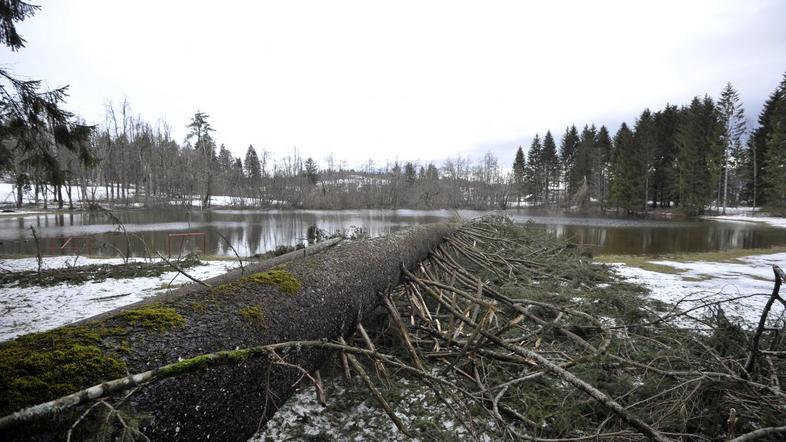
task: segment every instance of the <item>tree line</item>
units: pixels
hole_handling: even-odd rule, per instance
[[[26,151],[17,150],[1,171],[16,185],[16,204],[21,207],[26,193],[37,204],[74,208],[76,201],[91,202],[105,201],[117,204],[152,206],[166,204],[209,207],[218,198],[219,203],[251,207],[351,208],[385,208],[504,207],[508,204],[509,178],[494,155],[488,154],[477,161],[459,156],[448,159],[439,167],[432,163],[397,161],[376,165],[372,159],[359,168],[348,168],[329,155],[325,160],[325,167],[296,149],[276,159],[267,149],[258,150],[252,145],[247,146],[244,157],[236,157],[223,145],[217,145],[209,115],[198,110],[187,127],[188,135],[182,143],[174,140],[170,126],[164,122],[153,124],[134,114],[128,101],[117,106],[108,103],[104,123],[91,127],[86,141],[91,160],[88,164],[76,161],[75,155],[55,142],[39,146],[52,154],[62,177],[56,181],[46,170],[48,162],[26,161]]]
[[[623,122],[613,137],[605,126],[587,125],[579,132],[575,125],[569,126],[562,136],[558,147],[550,130],[542,137],[536,135],[526,155],[520,146],[516,153],[512,169],[515,200],[537,205],[596,206],[603,210],[614,209],[630,213],[660,208],[678,207],[690,214],[697,214],[713,208],[725,214],[726,207],[742,205],[784,208],[786,202],[786,74],[769,97],[759,115],[757,125],[747,138],[746,120],[739,94],[730,83],[725,86],[716,101],[708,96],[696,97],[687,105],[679,106],[668,104],[660,111],[643,110],[632,126]]]
[[[784,144],[786,122],[786,76],[766,101],[755,128],[747,137],[746,122],[738,92],[728,83],[716,101],[705,95],[681,107],[669,104],[659,111],[643,110],[631,127],[624,122],[613,135],[605,126],[585,125],[580,132],[575,125],[568,126],[558,142],[549,130],[542,138],[536,134],[526,154],[519,146],[510,171],[501,167],[498,159],[489,153],[478,160],[457,156],[440,164],[397,161],[378,166],[371,160],[359,168],[349,168],[328,155],[322,168],[312,157],[305,158],[297,149],[277,159],[268,151],[249,145],[243,157],[236,157],[223,145],[217,146],[209,115],[197,110],[187,127],[189,133],[183,142],[175,141],[166,122],[152,124],[132,112],[127,100],[118,107],[107,105],[104,123],[89,128],[79,150],[70,148],[53,137],[38,136],[37,149],[12,151],[2,169],[17,186],[17,205],[21,205],[26,191],[37,201],[72,207],[75,200],[94,201],[105,199],[113,203],[149,206],[164,204],[199,205],[206,208],[220,195],[219,203],[249,207],[362,208],[502,208],[529,205],[548,205],[564,207],[594,207],[631,213],[659,208],[680,208],[691,214],[738,205],[782,207],[786,204],[786,148]]]
[[[503,208],[526,205],[551,205],[565,207],[596,207],[631,212],[677,207],[695,215],[713,207],[723,212],[727,206],[745,205],[784,208],[786,199],[786,75],[767,100],[753,131],[748,133],[738,92],[728,83],[716,101],[708,96],[694,98],[687,106],[668,105],[656,113],[645,108],[631,127],[624,122],[613,136],[605,126],[586,125],[580,132],[574,124],[567,128],[558,143],[550,131],[534,138],[526,156],[520,146],[510,169],[500,166],[499,159],[489,153],[478,159],[458,156],[446,159],[441,165],[404,161],[377,165],[371,160],[359,168],[348,168],[329,155],[322,166],[296,149],[278,159],[249,145],[241,159],[224,146],[216,143],[208,114],[198,111],[192,116],[185,141],[175,141],[166,122],[153,124],[134,114],[126,100],[118,108],[109,103],[103,123],[92,127],[61,107],[67,96],[67,88],[43,90],[40,80],[20,80],[0,67],[0,176],[14,183],[16,205],[21,207],[27,194],[38,205],[74,208],[75,202],[105,201],[146,206],[172,204],[209,206],[214,203],[256,207],[349,208]],[[0,43],[15,51],[24,47],[24,39],[16,33],[15,23],[33,15],[39,7],[17,0],[8,0],[6,8],[0,8]]]

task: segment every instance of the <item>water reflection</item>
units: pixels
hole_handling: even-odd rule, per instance
[[[195,250],[218,255],[233,255],[232,251],[221,235],[242,255],[251,255],[271,250],[283,245],[294,245],[304,240],[308,227],[315,224],[328,232],[347,229],[351,226],[361,227],[371,235],[376,236],[399,230],[411,225],[480,216],[485,212],[442,210],[428,211],[406,210],[296,211],[245,211],[235,210],[193,211],[175,209],[149,211],[137,210],[116,212],[131,235],[131,247],[133,255],[144,256],[143,240],[151,250],[166,251],[168,242],[177,254]],[[557,215],[533,210],[518,210],[508,212],[518,222],[532,221],[536,227],[544,228],[545,232],[592,248],[596,253],[631,254],[693,252],[734,248],[755,248],[786,244],[786,233],[782,230],[753,223],[726,223],[706,221],[682,221]],[[116,249],[126,250],[125,241],[105,215],[98,213],[76,212],[0,218],[0,254],[8,255],[36,253],[29,226],[34,226],[41,240],[41,248],[49,254],[81,252],[108,256],[117,255]],[[184,233],[202,233],[205,237],[195,236],[170,236]]]

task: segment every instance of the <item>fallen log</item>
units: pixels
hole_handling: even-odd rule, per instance
[[[0,417],[27,406],[60,397],[101,382],[209,353],[286,341],[333,340],[352,335],[358,323],[383,301],[382,294],[400,282],[402,265],[411,269],[456,228],[449,224],[433,224],[371,240],[347,242],[335,246],[330,252],[309,256],[271,269],[249,266],[243,275],[238,271],[206,281],[210,287],[195,284],[52,331],[24,336],[0,345]],[[120,394],[113,396],[113,406],[103,402],[110,411],[89,413],[87,405],[70,408],[39,422],[0,429],[1,440],[63,440],[76,421],[73,436],[76,440],[91,438],[104,431],[118,431],[116,427],[102,428],[111,412],[123,422],[123,430],[139,431],[152,440],[245,440],[256,432],[284,402],[304,375],[317,369],[325,362],[331,351],[311,347],[285,350],[287,366],[265,358],[252,358],[237,364],[215,366],[166,379],[125,398]]]

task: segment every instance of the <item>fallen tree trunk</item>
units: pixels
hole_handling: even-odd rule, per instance
[[[0,346],[0,415],[6,415],[31,404],[40,403],[128,373],[140,372],[203,354],[286,341],[335,340],[353,334],[356,324],[382,302],[381,294],[399,283],[402,264],[409,269],[428,256],[429,251],[456,229],[452,224],[433,224],[371,240],[341,243],[329,252],[311,256],[266,271],[252,265],[243,276],[238,271],[206,281],[209,287],[196,284],[53,331],[20,337]],[[331,352],[313,348],[282,351],[290,367],[265,358],[249,359],[236,365],[222,365],[169,378],[147,388],[141,388],[126,399],[113,397],[116,408],[107,406],[123,422],[124,430],[137,430],[153,440],[245,440],[256,432],[289,396],[305,372],[313,372],[323,364]],[[73,435],[77,439],[93,438],[100,431],[106,415],[84,415],[86,406],[80,406],[39,423],[0,430],[0,439],[48,440],[61,438],[83,416]]]

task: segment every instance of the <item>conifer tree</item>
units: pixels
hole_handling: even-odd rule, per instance
[[[655,113],[653,117],[655,128],[655,151],[653,161],[653,170],[651,174],[652,183],[651,188],[653,205],[659,202],[661,206],[670,207],[672,202],[679,203],[677,165],[677,134],[680,123],[680,109],[676,106],[667,104],[664,109]]]
[[[786,207],[786,73],[779,87],[780,92],[777,99],[773,104],[769,122],[770,131],[767,138],[763,175],[762,179],[768,206],[782,208]]]
[[[426,173],[425,175],[427,180],[434,181],[439,179],[439,172],[437,168],[433,163],[429,163],[426,169]]]
[[[309,182],[312,186],[317,184],[319,180],[317,163],[310,157],[305,161],[304,168],[305,166],[305,173],[307,177]]]
[[[543,141],[542,159],[543,167],[544,199],[546,204],[551,204],[550,192],[555,182],[558,182],[559,176],[559,163],[555,141],[550,131],[547,131]]]
[[[613,140],[614,145],[612,158],[610,192],[610,200],[617,208],[623,208],[629,213],[633,212],[640,206],[642,187],[640,173],[642,166],[641,158],[636,153],[634,135],[626,123],[622,123]]]
[[[594,125],[590,126],[585,125],[578,142],[575,153],[574,161],[568,175],[568,189],[569,195],[574,195],[581,187],[586,187],[587,192],[584,196],[582,203],[586,203],[593,195],[597,195],[597,190],[593,172],[593,166],[597,131]]]
[[[65,182],[68,172],[59,160],[58,149],[64,149],[76,156],[79,164],[88,167],[94,166],[97,161],[89,142],[94,130],[94,126],[89,126],[76,122],[73,114],[61,108],[67,96],[67,86],[47,91],[42,89],[42,80],[21,80],[10,74],[4,67],[0,65],[0,173],[10,172],[14,177],[17,188],[17,206],[22,204],[22,188],[28,184],[33,173],[44,178],[45,182],[55,186],[60,208],[64,205],[59,189]],[[17,0],[0,1],[0,45],[5,45],[15,52],[25,46],[25,40],[17,33],[16,24],[33,16],[40,7]]]
[[[576,189],[571,187],[570,178],[570,173],[573,169],[575,160],[577,147],[579,143],[579,136],[575,125],[572,125],[566,129],[566,131],[561,140],[560,149],[560,157],[563,169],[563,178],[562,180],[567,194],[574,193]]]
[[[196,139],[193,146],[197,154],[198,161],[197,165],[199,174],[205,182],[205,186],[202,191],[202,207],[206,208],[210,207],[212,191],[214,165],[216,156],[215,151],[216,146],[211,134],[214,130],[208,120],[209,116],[205,112],[197,111],[192,118],[192,121],[186,126],[189,130],[186,140]]]
[[[517,202],[520,202],[521,195],[525,188],[526,163],[524,154],[521,146],[519,146],[516,152],[512,168],[513,172],[513,179],[514,187],[517,197]]]
[[[543,147],[538,134],[536,134],[532,142],[527,155],[527,166],[525,170],[525,177],[526,185],[532,197],[532,201],[542,201],[543,189],[543,185],[542,181],[543,175]]]
[[[688,214],[702,213],[705,208],[711,203],[719,178],[722,153],[721,128],[717,112],[713,101],[710,97],[706,96],[702,99],[695,97],[685,112],[685,116],[678,133],[680,198],[681,204]]]
[[[745,118],[742,104],[738,93],[731,84],[727,83],[720,95],[717,108],[722,130],[723,155],[721,164],[722,170],[722,199],[722,212],[725,216],[728,197],[729,183],[729,174],[732,173],[733,199],[737,203],[739,192],[738,180],[739,174],[739,166],[744,154],[741,139],[745,131]]]
[[[256,186],[260,184],[262,175],[259,157],[253,145],[249,145],[246,152],[244,164],[246,177],[251,181],[252,185]]]
[[[767,154],[768,140],[773,129],[771,123],[771,117],[775,111],[776,105],[783,97],[786,92],[782,86],[783,81],[773,92],[764,104],[763,108],[758,117],[758,127],[754,130],[749,139],[749,154],[746,161],[747,165],[746,169],[750,171],[751,179],[750,189],[749,191],[753,206],[770,204],[767,199],[769,194],[767,187],[767,183],[763,182],[763,178],[765,166],[765,160],[768,156]]]
[[[405,182],[410,186],[415,184],[416,178],[416,172],[414,164],[411,162],[407,162],[405,165],[404,172]]]
[[[657,142],[655,130],[654,119],[649,109],[645,109],[637,120],[634,129],[634,136],[636,155],[638,156],[641,163],[640,175],[642,182],[641,188],[643,193],[642,208],[646,211],[649,199],[650,175],[653,169],[653,163]]]
[[[601,205],[601,208],[605,210],[605,203],[608,196],[608,175],[611,161],[612,143],[611,137],[606,126],[601,126],[596,137],[595,155],[595,164],[593,167],[596,172],[598,189],[598,199]]]

